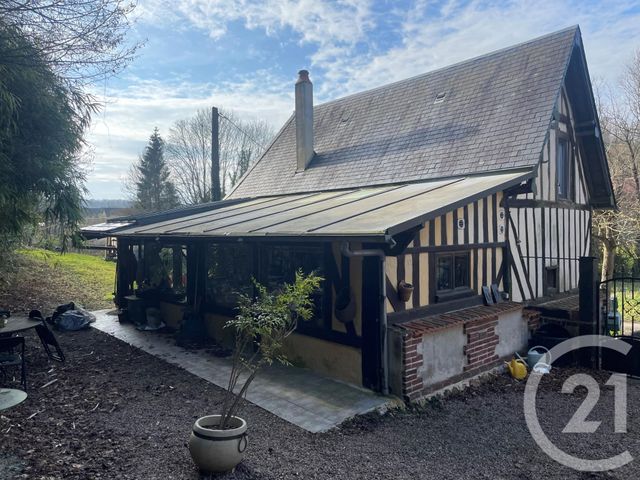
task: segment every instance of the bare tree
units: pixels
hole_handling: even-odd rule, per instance
[[[242,135],[239,140],[238,148],[233,155],[234,161],[232,161],[224,178],[226,179],[229,187],[233,187],[240,179],[249,168],[252,163],[262,154],[274,135],[274,130],[265,120],[254,120],[249,122],[243,122],[243,129],[246,135]]]
[[[0,41],[14,48],[4,49],[0,58],[0,77],[4,69],[31,68],[35,71],[40,71],[39,61],[43,60],[51,71],[55,73],[73,110],[76,121],[83,129],[87,127],[91,117],[100,107],[94,96],[87,92],[85,87],[118,74],[132,61],[141,43],[128,43],[125,38],[133,23],[130,18],[136,3],[128,0],[1,0],[0,5]],[[23,48],[19,38],[29,38],[33,49]]]
[[[124,0],[3,0],[0,4],[0,19],[7,29],[2,35],[24,34],[32,40],[38,52],[59,75],[68,81],[76,84],[90,82],[115,75],[131,61],[139,44],[126,45],[125,37],[131,25],[130,15],[135,7],[135,2]],[[31,65],[32,57],[17,45],[13,51],[3,53],[2,63],[7,64]]]
[[[640,241],[640,68],[640,49],[627,68],[621,80],[621,94],[616,95],[605,85],[598,89],[598,99],[601,124],[611,176],[618,207],[616,211],[599,211],[594,214],[594,238],[600,241],[602,248],[602,265],[601,276],[603,280],[614,275],[616,252],[623,251],[634,258],[638,257]]]
[[[211,115],[208,109],[200,109],[193,117],[175,122],[169,132],[166,152],[181,201],[186,204],[195,204],[211,201]],[[223,197],[248,168],[251,163],[261,155],[273,135],[273,130],[266,122],[259,120],[244,120],[232,111],[220,110],[219,134],[220,152],[220,178]]]
[[[176,121],[170,130],[167,139],[166,152],[169,163],[176,185],[181,202],[187,204],[196,204],[211,201],[211,183],[210,179],[211,163],[211,122],[210,113],[206,110],[198,110],[196,114],[191,118]]]

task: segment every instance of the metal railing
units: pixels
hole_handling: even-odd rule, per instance
[[[640,327],[640,277],[620,276],[600,282],[599,287],[600,318],[603,334],[613,336],[635,336],[636,329]]]

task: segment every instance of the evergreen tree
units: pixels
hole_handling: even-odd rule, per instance
[[[138,164],[134,166],[133,175],[137,207],[144,211],[159,211],[176,207],[179,203],[175,186],[170,177],[170,172],[164,158],[164,141],[155,127],[143,154],[140,156]]]
[[[74,234],[82,217],[85,173],[81,161],[82,135],[89,121],[88,111],[82,112],[74,101],[74,95],[54,71],[29,38],[6,26],[0,14],[0,266],[5,259],[4,254],[28,235],[28,230],[42,221],[57,225],[64,246]],[[14,51],[29,57],[30,61],[24,64],[8,65],[5,61]]]

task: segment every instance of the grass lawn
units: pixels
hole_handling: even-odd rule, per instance
[[[95,294],[102,294],[102,298],[106,301],[111,301],[114,287],[114,282],[116,266],[115,262],[107,261],[100,257],[92,255],[73,253],[61,254],[41,249],[32,249],[28,250],[21,250],[17,253],[45,263],[50,266],[61,271],[66,272],[77,277],[79,281],[95,286]]]
[[[17,252],[15,272],[9,276],[8,281],[0,285],[0,308],[6,308],[16,312],[27,312],[32,309],[39,309],[46,315],[50,315],[52,309],[61,304],[73,301],[88,309],[99,309],[113,307],[112,294],[114,290],[115,264],[100,257],[86,254],[70,253],[62,254],[40,249],[24,249]]]

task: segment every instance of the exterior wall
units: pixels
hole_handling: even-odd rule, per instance
[[[357,385],[362,385],[361,349],[305,335],[293,333],[285,342],[284,353],[292,364],[299,367],[308,368],[323,375]],[[224,346],[231,348],[234,342],[234,336],[232,331],[223,327],[230,317],[213,314],[205,314],[205,324],[209,336]]]
[[[234,345],[234,334],[229,328],[225,329],[224,326],[230,317],[222,315],[207,313],[204,317],[204,321],[207,332],[210,337],[223,346],[230,348]]]
[[[478,371],[484,367],[489,368],[493,367],[500,357],[496,352],[501,343],[505,343],[506,339],[499,337],[496,328],[500,320],[500,315],[490,315],[490,316],[474,319],[464,324],[464,328],[463,332],[466,337],[466,343],[464,349],[466,356],[466,363],[463,367],[464,372],[474,371]],[[514,330],[518,330],[518,328],[526,327],[526,323],[522,321],[520,316],[518,324],[513,325]],[[526,344],[518,346],[515,350],[523,348]]]
[[[506,203],[508,220],[507,233],[511,258],[511,298],[516,301],[525,301],[548,295],[545,285],[545,267],[558,267],[558,292],[566,292],[577,288],[579,277],[578,258],[590,255],[591,231],[591,212],[580,152],[573,127],[573,114],[564,91],[556,107],[557,128],[550,129],[548,138],[543,149],[533,192],[518,195],[516,199],[508,199]],[[573,187],[575,194],[574,201],[558,198],[556,171],[556,144],[559,135],[565,135],[573,149]]]
[[[481,306],[417,320],[394,326],[390,334],[391,367],[390,372],[390,387],[393,393],[408,401],[414,401],[449,385],[467,379],[496,367],[505,359],[526,348],[530,331],[538,326],[539,313],[524,310],[520,304],[508,303],[491,306]]]
[[[495,334],[498,341],[495,347],[495,355],[499,358],[503,358],[507,356],[512,355],[514,351],[518,351],[527,346],[529,337],[528,322],[528,317],[523,318],[522,311],[508,312],[499,316],[497,324],[494,327]]]
[[[427,222],[408,246],[404,254],[386,258],[387,294],[387,312],[391,313],[426,306],[433,303],[432,280],[431,274],[436,252],[455,251],[458,245],[460,251],[470,251],[470,271],[471,289],[479,295],[483,293],[480,287],[496,283],[502,291],[505,285],[504,272],[504,264],[506,244],[505,227],[505,212],[502,206],[503,192],[498,192],[447,213]],[[414,285],[414,292],[408,302],[399,302],[396,288],[401,280]],[[464,226],[459,228],[459,220],[464,220]]]
[[[178,329],[182,323],[185,306],[175,304],[161,301],[160,306],[161,315],[164,322],[171,328]]]
[[[361,353],[360,349],[304,335],[294,334],[286,340],[285,351],[291,363],[300,367],[308,368],[323,375],[356,385],[362,385]]]
[[[463,324],[450,328],[435,332],[431,335],[423,335],[421,343],[417,345],[417,349],[422,355],[423,360],[422,365],[417,371],[418,376],[422,379],[422,385],[428,386],[440,383],[459,374],[463,373],[465,362],[465,338]]]

